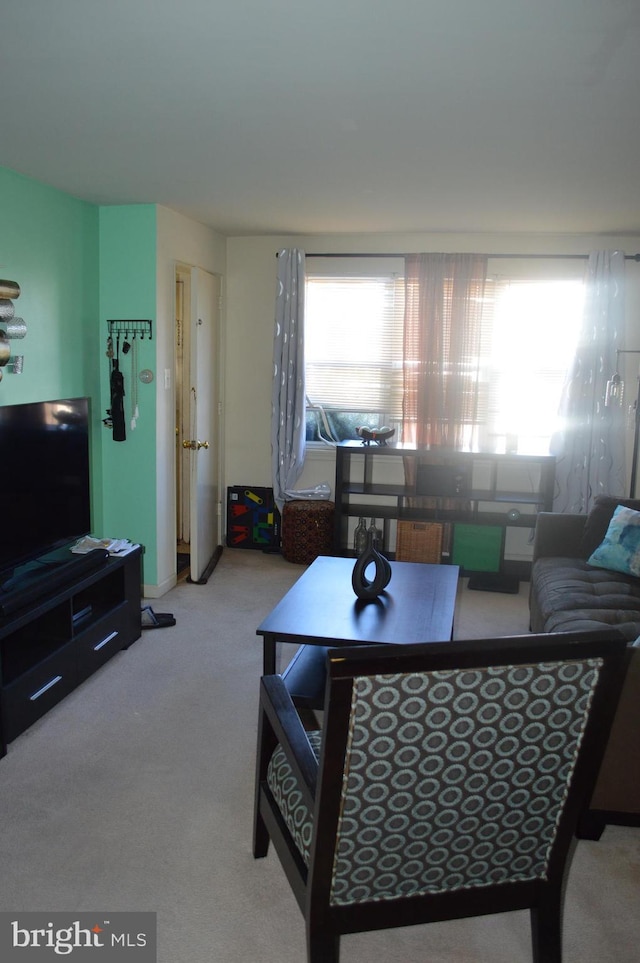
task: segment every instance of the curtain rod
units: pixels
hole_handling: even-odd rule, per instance
[[[404,258],[419,252],[405,253],[370,253],[341,253],[337,252],[319,253],[305,253],[306,258]],[[590,254],[554,254],[490,253],[485,256],[489,259],[499,259],[503,258],[520,259],[588,259]],[[640,263],[640,253],[629,255],[624,255],[625,260],[632,260]]]

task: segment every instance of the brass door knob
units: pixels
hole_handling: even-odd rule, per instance
[[[202,448],[209,449],[209,441],[189,440],[183,440],[182,445],[184,449],[198,450]]]

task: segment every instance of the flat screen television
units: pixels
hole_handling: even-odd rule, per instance
[[[0,581],[11,576],[17,566],[50,552],[88,533],[91,527],[89,428],[90,403],[88,398],[65,399],[0,406]]]

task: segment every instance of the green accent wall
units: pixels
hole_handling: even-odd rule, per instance
[[[119,367],[124,376],[126,441],[115,442],[111,430],[102,428],[103,534],[112,537],[126,537],[143,545],[143,582],[154,584],[157,577],[156,527],[156,403],[154,386],[142,385],[136,374],[145,367],[155,372],[155,341],[146,338],[137,342],[138,363],[136,372],[132,367],[134,352],[123,354],[121,341]],[[99,305],[100,327],[104,342],[101,346],[102,417],[110,406],[110,363],[106,357],[108,320],[152,320],[155,327],[156,313],[156,276],[157,218],[155,205],[129,205],[99,208]],[[137,391],[139,414],[135,429],[131,428],[132,404]]]
[[[2,230],[0,234],[0,277],[15,281],[21,286],[21,295],[15,302],[16,316],[23,317],[27,325],[26,338],[12,341],[12,354],[24,355],[24,370],[21,376],[5,370],[0,386],[0,405],[86,395],[92,399],[92,498],[95,526],[100,529],[102,477],[101,466],[99,386],[98,281],[98,208],[10,170],[0,168],[0,209],[2,213]]]
[[[110,404],[107,319],[150,319],[156,322],[156,207],[150,204],[99,208],[10,170],[0,168],[0,208],[3,214],[0,241],[0,277],[18,282],[22,292],[15,302],[16,312],[28,324],[25,339],[12,341],[12,354],[24,355],[24,374],[15,375],[5,370],[0,386],[0,405],[86,395],[92,399],[92,529],[95,534],[129,538],[144,545],[143,580],[153,584],[156,578],[156,414],[155,385],[141,386],[137,427],[131,431],[132,371],[131,354],[121,359],[125,382],[126,442],[115,442],[102,421]],[[155,338],[138,343],[138,368],[155,369]]]

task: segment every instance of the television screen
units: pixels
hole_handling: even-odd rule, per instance
[[[6,573],[15,566],[88,533],[91,527],[90,502],[89,398],[74,398],[51,401],[0,406],[0,573]]]

